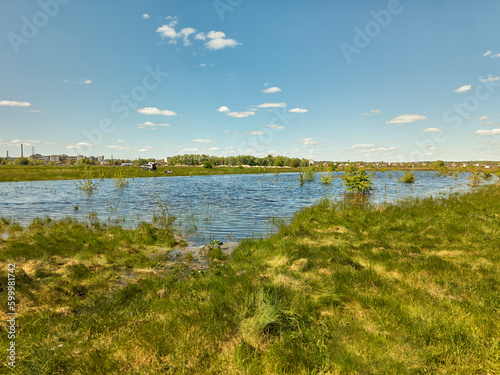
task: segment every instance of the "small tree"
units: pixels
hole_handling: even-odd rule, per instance
[[[202,167],[203,165],[203,168],[211,169],[213,168],[213,164],[209,161],[204,161]]]
[[[367,193],[373,190],[371,176],[367,174],[365,170],[361,170],[357,168],[355,164],[350,163],[348,167],[346,168],[345,173],[342,177],[344,181],[347,191],[352,191],[362,193]]]

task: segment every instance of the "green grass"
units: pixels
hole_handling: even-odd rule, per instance
[[[116,178],[117,175],[122,179],[144,177],[160,177],[183,176],[210,175],[239,174],[272,173],[297,172],[302,170],[302,168],[275,168],[253,167],[249,168],[227,167],[216,167],[209,169],[201,166],[197,167],[170,166],[166,167],[159,167],[157,171],[146,171],[134,166],[127,167],[115,166],[86,166],[87,172],[83,166],[59,165],[47,166],[49,165],[29,166],[0,165],[0,182],[19,181],[60,180],[77,180],[82,178],[86,173],[90,173],[97,178]],[[173,171],[173,174],[165,174],[166,169]]]
[[[157,227],[146,224],[135,230],[78,223],[68,219],[60,221],[37,220],[28,228],[0,219],[0,231],[9,233],[7,240],[0,240],[1,282],[5,291],[6,263],[15,262],[19,270],[16,276],[19,308],[18,368],[11,373],[30,374],[333,374],[500,374],[500,267],[500,189],[498,184],[477,188],[466,194],[447,198],[404,201],[396,205],[373,207],[323,201],[313,207],[299,211],[290,224],[268,239],[243,241],[228,260],[215,256],[206,271],[188,272],[192,258],[171,262],[167,255],[151,258],[152,253],[173,244]],[[7,346],[4,328],[0,349],[4,352]],[[0,303],[4,312],[6,293],[2,291]]]

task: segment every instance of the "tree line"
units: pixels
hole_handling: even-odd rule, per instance
[[[178,155],[168,158],[168,165],[188,165],[192,166],[203,165],[204,162],[209,162],[215,166],[225,165],[230,166],[248,165],[251,166],[277,166],[282,167],[286,166],[295,168],[308,166],[310,162],[306,159],[294,158],[283,156],[276,156],[268,155],[265,157],[260,158],[252,155],[244,155],[221,157],[202,154],[186,154],[182,155]]]

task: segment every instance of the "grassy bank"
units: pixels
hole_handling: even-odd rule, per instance
[[[290,168],[272,167],[268,168],[260,167],[243,168],[237,167],[215,167],[211,169],[199,166],[197,167],[177,166],[159,167],[156,172],[142,170],[138,167],[132,166],[128,167],[112,166],[86,166],[94,178],[115,178],[119,172],[125,178],[152,177],[179,176],[214,175],[235,174],[299,172],[303,168]],[[84,166],[58,165],[19,166],[9,165],[0,165],[0,182],[19,181],[60,180],[80,179],[84,174]],[[164,172],[168,169],[174,172],[168,175]]]
[[[173,262],[168,253],[151,259],[151,254],[174,246],[173,238],[157,227],[147,224],[133,230],[67,221],[36,220],[29,228],[2,221],[0,231],[10,235],[0,242],[1,312],[6,313],[6,275],[8,263],[16,262],[16,290],[19,316],[16,343],[19,374],[169,374],[394,374],[500,374],[500,266],[500,190],[498,185],[478,188],[470,193],[445,199],[429,199],[382,207],[362,207],[325,201],[299,212],[291,223],[269,239],[242,242],[229,259],[216,252],[210,254],[210,266],[206,271],[190,270],[194,261],[190,255]],[[4,325],[1,334],[1,349],[4,354],[7,347],[6,330]]]

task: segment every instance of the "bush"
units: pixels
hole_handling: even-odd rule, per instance
[[[15,158],[14,164],[17,165],[29,165],[29,159],[28,159],[24,157],[20,157],[16,159]]]
[[[202,167],[203,165],[203,168],[211,169],[213,168],[213,164],[209,161],[204,161]]]
[[[406,183],[414,183],[416,179],[414,173],[407,171],[400,179],[401,182]]]
[[[350,163],[348,167],[346,168],[345,173],[342,177],[344,181],[347,191],[353,191],[363,193],[367,193],[372,190],[373,190],[371,176],[367,174],[365,170],[361,170],[356,167],[354,163]]]
[[[321,174],[321,183],[324,184],[329,184],[333,181],[334,177],[331,173],[327,172]]]
[[[306,169],[305,169],[302,175],[303,180],[306,181],[314,181],[316,176],[315,173],[315,166],[310,166]]]

